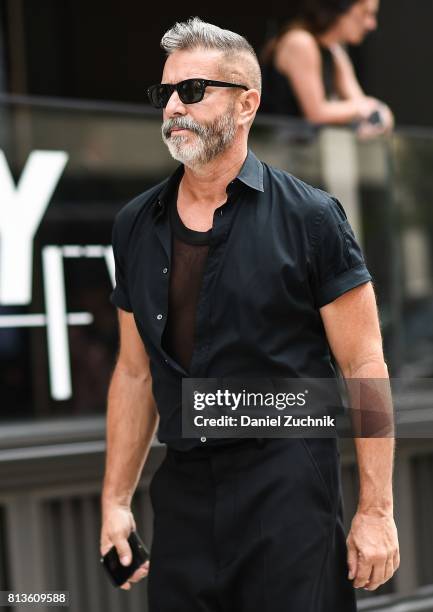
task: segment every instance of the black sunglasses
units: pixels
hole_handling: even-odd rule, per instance
[[[206,87],[208,86],[240,88],[246,90],[250,89],[247,86],[243,85],[213,80],[194,78],[190,78],[182,81],[176,84],[157,84],[150,86],[147,90],[149,100],[152,106],[159,109],[165,108],[172,94],[176,90],[181,101],[185,104],[191,104],[199,102],[203,99]]]

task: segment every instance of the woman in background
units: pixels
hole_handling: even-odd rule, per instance
[[[263,88],[261,107],[263,112],[302,117],[316,124],[349,124],[357,122],[359,136],[367,137],[390,131],[394,124],[394,118],[388,106],[375,98],[366,96],[357,80],[350,58],[344,48],[344,44],[359,45],[368,33],[377,28],[377,15],[379,0],[304,0],[297,18],[284,26],[276,36],[268,42],[262,54]]]

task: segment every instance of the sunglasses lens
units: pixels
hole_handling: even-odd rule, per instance
[[[188,104],[199,102],[203,99],[205,88],[205,86],[201,80],[195,79],[189,79],[179,83],[177,88],[179,97],[183,103]],[[174,86],[169,84],[156,84],[148,88],[148,97],[152,106],[159,109],[165,108],[174,90]]]
[[[194,79],[189,79],[179,84],[179,88],[178,90],[179,96],[182,102],[189,104],[199,102],[203,98],[204,92],[204,88],[203,84],[200,80]]]
[[[153,107],[158,108],[164,108],[167,103],[169,98],[169,94],[167,86],[163,84],[154,85],[148,88],[148,93],[149,101]]]

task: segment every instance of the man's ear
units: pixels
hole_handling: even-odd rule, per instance
[[[250,124],[253,120],[258,109],[260,104],[260,92],[256,89],[250,89],[242,93],[239,97],[238,101],[240,105],[239,121],[242,125],[246,124]]]

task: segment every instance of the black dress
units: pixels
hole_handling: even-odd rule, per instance
[[[289,78],[274,67],[273,57],[268,62],[262,65],[262,93],[261,104],[259,110],[264,113],[295,116],[296,117],[302,117],[303,113]],[[322,76],[326,98],[329,99],[335,92],[335,62],[331,51],[327,48],[319,45],[322,61]]]

